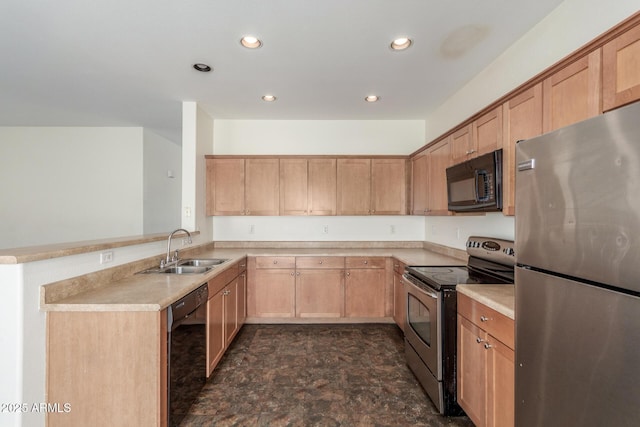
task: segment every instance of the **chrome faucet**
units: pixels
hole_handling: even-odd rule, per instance
[[[171,248],[171,241],[175,233],[181,231],[185,232],[188,236],[188,243],[191,245],[192,241],[190,232],[183,228],[179,228],[170,233],[167,244],[167,249],[166,258],[160,262],[160,268],[163,268],[173,263],[178,263],[178,250],[176,250],[174,254],[172,258],[171,253],[170,246]]]

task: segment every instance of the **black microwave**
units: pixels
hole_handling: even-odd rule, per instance
[[[455,212],[473,212],[502,211],[502,150],[500,149],[452,166],[446,169],[448,204],[448,210]]]

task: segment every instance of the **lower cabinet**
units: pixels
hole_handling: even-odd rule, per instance
[[[463,294],[458,293],[458,346],[457,401],[477,427],[492,426],[501,427],[514,425],[515,387],[514,352],[514,320],[507,317]]]
[[[389,317],[393,303],[391,296],[387,297],[386,257],[295,256],[291,257],[279,257],[261,256],[248,259],[249,275],[247,285],[247,316],[251,318],[379,318],[385,317],[389,305]]]
[[[394,298],[393,311],[393,319],[403,332],[405,327],[406,319],[406,311],[407,297],[404,290],[404,286],[402,282],[402,277],[406,265],[395,258],[393,260],[393,294]]]
[[[246,287],[245,283],[246,269],[246,261],[243,260],[232,266],[209,282],[209,298],[207,304],[207,376],[209,376],[240,329],[246,317]]]
[[[385,313],[385,266],[386,262],[384,257],[347,257],[346,262],[345,295],[345,317],[384,317]]]

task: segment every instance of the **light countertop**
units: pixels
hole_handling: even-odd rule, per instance
[[[502,284],[496,285],[486,285],[458,285],[456,288],[457,292],[463,294],[512,319],[515,319],[515,286]]]
[[[247,248],[235,249],[215,248],[205,249],[188,257],[197,258],[225,258],[229,260],[206,273],[178,275],[170,274],[136,274],[98,286],[94,283],[96,279],[79,277],[69,281],[69,286],[76,288],[75,295],[65,296],[69,289],[52,288],[48,289],[49,294],[45,298],[46,291],[42,291],[40,308],[44,311],[161,311],[177,300],[224,271],[237,261],[246,256],[373,256],[394,257],[408,265],[466,265],[464,260],[424,249],[390,248],[373,249],[369,248],[320,248],[316,249],[300,248],[289,249],[283,248]],[[76,292],[86,286],[87,291]]]

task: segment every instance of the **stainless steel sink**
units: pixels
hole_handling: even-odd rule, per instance
[[[226,259],[186,259],[178,262],[178,266],[193,266],[198,267],[213,266],[217,266],[229,260]]]
[[[178,262],[178,264],[172,266],[160,268],[153,268],[141,271],[140,274],[200,274],[208,272],[217,266],[229,260],[227,259],[186,259]]]

